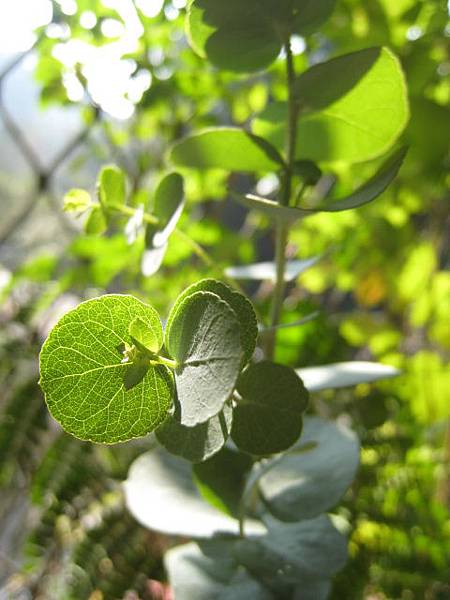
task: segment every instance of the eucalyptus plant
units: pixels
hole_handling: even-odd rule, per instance
[[[335,507],[352,482],[358,465],[359,445],[355,434],[341,423],[329,422],[308,412],[310,391],[373,381],[396,374],[395,368],[369,363],[349,363],[301,369],[274,361],[290,264],[285,256],[290,231],[314,213],[352,210],[378,198],[397,175],[407,151],[396,144],[408,120],[406,89],[399,62],[388,48],[369,48],[322,62],[297,74],[291,36],[310,36],[332,15],[334,0],[276,0],[192,0],[187,9],[187,35],[193,50],[218,68],[239,73],[263,71],[279,60],[286,64],[286,102],[274,102],[252,120],[249,128],[217,127],[193,132],[173,146],[168,157],[172,169],[158,183],[149,206],[128,203],[126,175],[116,166],[105,166],[99,174],[96,199],[84,190],[71,190],[65,197],[65,210],[86,213],[85,231],[99,235],[123,222],[129,244],[143,242],[141,265],[144,276],[150,276],[162,266],[167,247],[181,237],[208,266],[213,277],[197,281],[176,298],[164,321],[152,305],[130,295],[110,294],[85,301],[61,318],[49,335],[40,354],[40,382],[51,414],[67,432],[83,440],[106,444],[123,442],[155,432],[150,451],[134,461],[124,486],[128,508],[142,524],[156,531],[198,539],[168,551],[165,564],[177,598],[295,598],[319,600],[328,596],[332,577],[346,562],[345,524],[326,513]],[[275,172],[280,185],[274,198],[230,189],[230,195],[243,205],[262,214],[274,227],[277,254],[271,267],[274,283],[270,314],[261,316],[233,279],[240,267],[221,270],[198,243],[188,237],[177,225],[185,206],[183,172],[216,168],[258,176]],[[357,163],[374,160],[373,175],[345,197],[333,198],[326,181],[334,161]],[[246,265],[246,277],[252,278],[262,265]],[[314,256],[301,267],[309,267],[317,260]]]

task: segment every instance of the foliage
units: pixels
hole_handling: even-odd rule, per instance
[[[153,18],[136,9],[144,28],[140,45],[127,56],[154,78],[151,86],[136,105],[134,118],[119,125],[103,114],[98,130],[108,138],[123,169],[108,166],[100,172],[98,195],[78,188],[66,198],[66,209],[87,213],[86,231],[71,243],[64,258],[32,261],[15,274],[9,288],[13,297],[25,280],[37,282],[40,303],[30,303],[36,315],[67,290],[89,300],[67,314],[74,317],[101,292],[134,294],[165,317],[177,297],[168,320],[164,350],[135,314],[117,322],[121,337],[110,350],[118,371],[130,374],[115,381],[121,399],[136,398],[153,372],[160,372],[169,391],[173,369],[178,396],[162,397],[165,422],[155,437],[170,451],[197,463],[193,468],[160,451],[142,454],[131,468],[125,488],[128,507],[148,528],[197,537],[201,525],[204,537],[229,526],[233,538],[178,547],[167,554],[166,566],[179,598],[226,593],[237,595],[292,594],[299,577],[313,599],[328,596],[330,577],[343,566],[342,523],[351,523],[350,563],[334,583],[334,597],[358,598],[373,591],[395,598],[445,594],[445,485],[443,441],[446,415],[446,364],[438,349],[447,345],[445,248],[441,225],[445,212],[442,169],[445,154],[448,88],[438,69],[448,61],[442,31],[447,13],[440,3],[365,4],[351,0],[334,3],[310,3],[307,24],[287,12],[288,3],[263,2],[274,17],[268,26],[253,3],[235,13],[235,4],[195,1],[189,7],[188,36],[200,59],[181,42],[182,19]],[[209,280],[188,286],[204,277],[229,280],[244,267],[260,328],[258,343],[271,351],[270,283],[257,287],[254,279],[279,281],[275,263],[261,266],[281,211],[299,220],[290,230],[289,256],[304,261],[305,269],[292,264],[292,283],[288,283],[273,361],[267,369],[284,372],[295,390],[302,384],[289,365],[302,366],[298,373],[311,393],[308,412],[335,419],[344,412],[363,441],[362,467],[341,508],[334,508],[355,475],[357,446],[349,431],[304,415],[305,393],[299,390],[297,406],[305,426],[299,441],[293,446],[302,423],[277,418],[293,429],[286,457],[270,471],[271,458],[248,463],[248,455],[223,448],[228,436],[254,455],[283,451],[270,437],[244,434],[255,423],[268,427],[277,407],[252,399],[251,372],[263,362],[244,368],[253,353],[257,325],[246,297]],[[147,535],[117,509],[95,540],[87,535],[81,552],[78,535],[63,537],[81,579],[74,598],[100,588],[106,597],[119,597],[131,586],[144,595],[143,573],[160,579],[159,568],[138,558]],[[39,436],[48,426],[34,383],[29,390],[13,392],[1,412],[21,427],[2,429],[2,447],[23,458],[22,467],[39,483],[41,469],[27,463],[29,450],[19,436]],[[294,99],[299,106],[297,154],[292,165],[291,206],[274,204],[285,184],[289,157],[284,146],[287,99],[283,59],[276,59],[287,38],[279,36],[285,27],[306,36],[306,52],[292,57],[296,71],[302,71]],[[106,467],[102,451],[58,434],[75,453],[74,464],[81,488],[123,479],[134,455],[148,449],[149,440],[106,450],[125,463],[119,471]],[[237,350],[220,367],[227,381],[221,395],[206,393],[209,405],[198,419],[197,366],[184,381],[182,372],[191,359],[205,365],[199,379],[207,392],[217,392],[217,384],[205,376],[212,352],[209,344],[192,347],[196,327],[192,315],[206,329],[216,315],[229,343],[219,334],[213,339]],[[42,83],[42,102],[70,103],[64,85],[70,72],[91,95],[94,83],[84,76],[82,60],[72,68],[51,57],[50,49],[67,41],[43,37],[37,74]],[[346,369],[341,365],[324,373],[311,365],[354,358],[382,360],[403,369],[404,377],[371,387],[363,382],[375,380],[362,374],[354,391],[330,392]],[[48,526],[41,548],[59,541],[67,521],[75,524],[86,500],[86,490],[67,497],[57,488],[58,507],[42,514]],[[395,177],[404,158],[402,149],[384,167],[385,156],[404,128],[408,114],[401,69],[386,44],[400,56],[410,90],[412,119],[401,140],[411,146],[399,176],[378,201],[352,212],[334,213],[342,200],[346,209],[363,203],[368,181],[378,196]],[[291,514],[281,495],[270,495],[283,479],[283,460],[292,460],[296,472],[313,478],[291,483],[306,507],[340,514],[331,521],[309,512]],[[110,44],[99,27],[104,18],[123,19],[119,13],[91,2],[99,24],[89,31],[80,27],[77,15],[57,17],[70,24],[71,36],[99,46]],[[237,234],[228,203],[213,202],[225,196],[229,186],[234,197],[250,208],[270,207],[261,213],[251,211]],[[120,538],[138,539],[121,584],[104,565],[120,563]],[[307,544],[308,564],[290,563],[302,544],[314,543],[316,535],[329,544],[318,558]],[[91,479],[78,468],[80,448],[98,464]],[[238,538],[239,497],[246,499],[245,540]],[[236,43],[243,30],[229,27],[237,13],[249,37]],[[334,451],[329,427],[343,438],[340,452]],[[379,112],[382,98],[389,98],[393,119]],[[171,494],[186,490],[185,502],[169,506]],[[405,32],[419,26],[422,35],[405,43]],[[277,519],[289,517],[298,523],[283,525],[266,514],[269,507]],[[6,453],[4,482],[15,475]],[[96,345],[83,343],[92,353],[99,350],[98,328],[93,330]],[[42,504],[47,484],[44,480],[34,498]],[[237,483],[213,476],[236,471]],[[144,434],[156,425],[150,418],[136,435]],[[166,153],[180,173],[167,172]],[[178,582],[188,578],[194,588],[185,592]],[[397,85],[373,86],[380,76]],[[204,56],[228,72],[207,67]],[[111,162],[109,151],[101,151],[100,162]],[[71,336],[71,352],[84,339]],[[229,71],[257,71],[246,77]],[[29,327],[29,315],[15,315]],[[247,406],[256,409],[245,424]],[[114,420],[122,408],[118,403],[111,413]],[[369,105],[371,117],[356,110]],[[162,48],[162,63],[151,58]],[[308,316],[319,309],[322,314],[308,322]],[[236,383],[237,397],[226,402]],[[90,120],[93,110],[87,103],[85,117]],[[157,521],[163,507],[167,522]],[[180,514],[181,504],[194,512]],[[229,498],[230,487],[242,492]],[[261,519],[268,531],[261,537]],[[293,545],[285,554],[283,541]]]

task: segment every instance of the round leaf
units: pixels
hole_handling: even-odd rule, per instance
[[[278,152],[270,144],[260,137],[251,134],[240,128],[218,127],[204,130],[185,138],[172,147],[170,158],[177,165],[199,169],[209,169],[213,168],[241,172],[259,172],[276,171],[282,166],[283,162]]]
[[[315,447],[308,452],[296,453],[296,447],[282,457],[261,477],[259,484],[265,503],[272,514],[279,519],[286,521],[294,521],[313,518],[336,505],[353,480],[359,461],[359,445],[355,434],[343,426],[315,417],[304,417],[304,428],[299,448],[309,443],[317,443]]]
[[[232,393],[239,373],[242,357],[239,322],[233,310],[218,296],[209,292],[197,292],[185,298],[175,309],[170,316],[165,334],[166,347],[170,355],[177,363],[175,374],[178,401],[175,417],[181,424],[190,427],[203,423],[219,413]]]
[[[171,453],[184,458],[194,463],[198,463],[206,460],[211,457],[223,447],[230,434],[233,412],[231,406],[226,404],[221,412],[204,423],[191,427],[182,426],[174,417],[170,417],[156,430],[156,436],[159,442]]]
[[[191,466],[187,462],[161,451],[153,451],[141,455],[131,466],[125,486],[126,503],[130,511],[139,522],[150,529],[169,534],[191,537],[210,537],[219,532],[238,534],[238,521],[215,509],[202,498],[192,479]],[[248,530],[256,534],[266,531],[260,522],[247,521]]]
[[[66,431],[81,439],[101,443],[114,443],[145,435],[157,427],[166,418],[173,394],[173,379],[167,368],[163,366],[150,366],[136,385],[127,390],[125,386],[125,375],[134,364],[124,361],[123,349],[132,342],[129,332],[130,325],[138,316],[154,333],[160,347],[162,343],[162,327],[157,313],[152,307],[144,304],[134,297],[121,295],[107,295],[80,304],[77,308],[67,313],[54,327],[42,348],[40,356],[40,384],[44,392],[50,412]]]
[[[167,327],[170,327],[171,320],[176,313],[178,307],[184,299],[196,292],[201,291],[205,291],[213,293],[218,296],[231,307],[239,321],[241,332],[241,343],[243,351],[243,362],[246,363],[251,359],[255,349],[258,335],[258,329],[256,316],[251,302],[243,295],[222,282],[214,279],[204,279],[186,288],[183,293],[179,295],[172,309],[167,322]]]
[[[388,48],[371,48],[336,58],[314,66],[300,76],[297,82],[298,98],[301,108],[297,138],[297,158],[318,161],[335,161],[362,162],[381,156],[390,149],[405,128],[409,117],[408,99],[404,77],[399,61]],[[252,132],[268,140],[279,149],[283,148],[287,115],[287,105],[282,103],[271,104],[253,123]]]
[[[234,411],[232,431],[232,438],[240,450],[256,455],[266,455],[280,452],[290,447],[300,436],[302,429],[302,413],[306,408],[308,400],[308,393],[302,382],[293,369],[267,361],[264,361],[251,365],[243,372],[238,381],[237,390],[241,397]]]

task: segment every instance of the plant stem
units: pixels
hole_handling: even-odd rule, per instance
[[[177,369],[178,364],[177,362],[171,359],[159,355],[155,357],[158,364],[161,364],[166,366],[173,370]]]
[[[286,143],[286,165],[279,203],[284,206],[289,206],[292,193],[293,170],[295,161],[298,114],[298,107],[295,97],[294,87],[295,79],[295,73],[292,50],[289,38],[285,43],[288,96],[288,117]],[[289,232],[289,225],[280,221],[276,225],[275,259],[276,265],[276,279],[271,308],[270,323],[271,329],[266,339],[266,355],[268,359],[273,359],[276,345],[277,332],[276,327],[280,322],[285,290],[286,247],[288,242]]]

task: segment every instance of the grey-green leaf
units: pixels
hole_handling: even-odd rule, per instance
[[[242,373],[238,381],[237,390],[240,397],[235,408],[232,429],[232,438],[239,449],[254,455],[266,455],[281,452],[293,445],[300,436],[303,422],[302,415],[307,406],[308,400],[308,393],[302,382],[292,368],[267,361],[263,361],[251,365]]]
[[[238,534],[238,521],[217,510],[203,499],[193,481],[190,464],[163,451],[156,450],[144,454],[134,461],[130,469],[127,480],[124,485],[127,506],[135,518],[145,527],[171,535],[179,535],[188,537],[207,538],[219,532]],[[248,531],[258,534],[265,531],[265,527],[259,522],[247,521]]]
[[[279,170],[284,162],[276,149],[263,139],[239,128],[219,127],[204,130],[198,133],[189,136],[174,145],[170,154],[170,158],[175,165],[200,169],[221,169],[240,172],[267,172]]]
[[[294,521],[312,518],[332,508],[338,502],[353,480],[359,461],[359,443],[354,433],[343,426],[315,417],[305,417],[303,433],[298,447],[313,442],[318,444],[311,451],[298,453],[295,446],[278,461],[259,480],[260,491],[269,510],[276,518],[286,521]]]
[[[172,415],[156,430],[156,436],[159,442],[170,452],[194,463],[198,463],[208,459],[218,452],[223,447],[229,436],[230,435],[233,412],[231,407],[227,402],[221,412],[204,423],[191,427],[187,427],[180,424]]]
[[[98,179],[98,189],[100,202],[104,208],[112,208],[115,206],[123,206],[126,202],[126,178],[125,174],[121,169],[114,165],[108,165],[101,169]]]
[[[214,293],[227,303],[234,312],[239,321],[241,333],[241,344],[243,352],[243,364],[247,363],[251,358],[255,350],[258,333],[257,320],[255,312],[251,303],[244,295],[218,280],[208,278],[195,283],[190,286],[179,295],[172,309],[167,322],[167,328],[169,328],[173,317],[177,313],[177,308],[184,299],[196,292],[203,291]]]
[[[311,392],[357,385],[361,383],[370,383],[398,376],[401,372],[393,367],[384,364],[362,361],[353,361],[349,362],[335,363],[329,365],[297,369],[297,372],[304,382],[307,389]]]
[[[297,136],[297,149],[296,158],[317,161],[333,161],[362,162],[381,156],[391,148],[405,128],[409,118],[408,98],[404,77],[399,61],[387,48],[370,48],[339,57],[312,67],[298,78],[296,86],[300,112]],[[287,114],[287,106],[283,102],[270,105],[253,122],[252,131],[268,140],[277,148],[283,149]]]
[[[173,315],[169,315],[169,319],[165,334],[165,343],[170,356],[177,362],[175,377],[178,399],[175,417],[181,424],[190,427],[203,423],[219,413],[232,393],[239,373],[242,357],[239,322],[233,310],[218,296],[209,292],[197,292],[185,298],[174,310]]]
[[[233,193],[233,197],[246,207],[260,211],[272,219],[293,223],[299,219],[321,212],[338,212],[357,208],[369,203],[382,194],[394,179],[398,173],[406,155],[407,149],[401,148],[388,158],[374,175],[358,189],[346,197],[311,208],[298,208],[282,206],[271,200],[248,194],[244,196]]]
[[[40,353],[40,384],[44,392],[50,412],[66,431],[81,439],[102,443],[114,443],[145,435],[157,427],[166,418],[173,394],[173,377],[165,366],[150,366],[142,380],[127,391],[124,380],[131,363],[125,362],[120,348],[132,342],[129,332],[130,323],[138,316],[154,332],[160,346],[162,342],[162,328],[158,315],[154,309],[131,296],[117,295],[108,295],[82,303],[64,316],[51,331]]]

